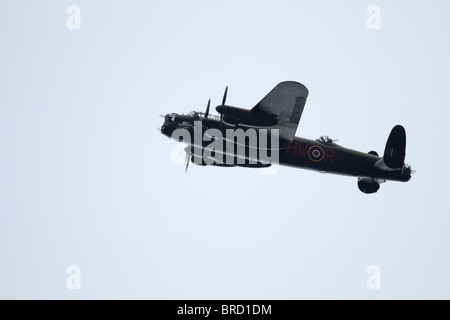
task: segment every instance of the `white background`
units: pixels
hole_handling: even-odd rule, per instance
[[[2,1],[0,5],[0,298],[88,299],[95,298],[191,299],[299,299],[332,298],[385,299],[450,298],[449,162],[450,10],[449,1],[284,1]],[[186,175],[183,165],[174,165],[170,155],[176,143],[159,134],[160,114],[204,110],[209,97],[214,107],[220,103],[225,85],[230,85],[227,104],[250,109],[280,81],[293,80],[307,85],[310,94],[296,135],[312,139],[327,133],[345,147],[381,153],[392,126],[400,123],[407,129],[407,162],[417,171],[409,183],[386,182],[376,195],[361,194],[354,179],[283,167],[274,175],[263,176],[259,169],[204,167],[191,165]],[[66,7],[75,4],[81,9],[81,30],[68,30]],[[75,264],[81,269],[81,290],[68,290],[66,268]],[[381,268],[381,290],[369,290],[366,284],[370,264]],[[381,30],[369,30],[366,25],[370,4],[381,8]]]

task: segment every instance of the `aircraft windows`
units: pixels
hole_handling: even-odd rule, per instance
[[[169,120],[173,122],[175,121],[177,114],[175,113],[171,113],[173,114],[168,115],[170,114],[166,115],[166,121],[170,121]]]
[[[169,122],[172,121],[172,122],[176,120],[175,119],[177,115],[178,114],[173,113],[172,114],[168,114],[164,117],[165,121]]]
[[[188,113],[188,115],[194,118],[199,118],[199,116],[198,112],[192,111]]]

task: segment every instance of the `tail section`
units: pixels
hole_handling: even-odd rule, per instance
[[[404,163],[406,152],[406,133],[404,127],[400,125],[396,125],[392,130],[388,138],[384,152],[384,155],[375,162],[374,167],[381,171],[385,172],[385,178],[367,177],[359,177],[358,182],[358,186],[361,191],[365,193],[376,193],[380,187],[380,183],[387,181],[385,180],[408,181],[411,177],[412,170],[410,166]],[[368,153],[375,156],[379,156],[374,150]],[[393,176],[386,176],[386,173]]]
[[[400,125],[396,125],[392,130],[387,141],[385,149],[383,158],[384,164],[388,167],[392,169],[397,169],[403,167],[406,153],[405,154],[406,146],[406,133],[404,127]]]

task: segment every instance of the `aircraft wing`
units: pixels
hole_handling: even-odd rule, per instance
[[[277,118],[278,122],[274,127],[279,129],[280,142],[280,146],[284,145],[286,146],[290,144],[294,137],[305,105],[308,94],[308,89],[302,84],[292,81],[287,81],[280,83],[271,90],[252,110],[252,112],[263,113],[273,117]]]

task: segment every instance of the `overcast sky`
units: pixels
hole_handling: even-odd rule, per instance
[[[54,1],[2,1],[0,5],[0,298],[56,298],[60,299],[123,298],[162,299],[293,299],[338,298],[381,299],[450,298],[450,242],[449,167],[450,5],[447,1]],[[259,169],[190,166],[188,173],[170,157],[176,144],[159,133],[160,113],[203,111],[209,97],[213,106],[220,104],[225,86],[229,85],[227,104],[250,109],[281,80],[299,81],[309,88],[309,96],[296,135],[314,139],[326,133],[343,146],[366,152],[374,149],[381,154],[392,126],[402,123],[407,133],[407,162],[417,171],[409,183],[386,182],[377,194],[365,195],[358,190],[356,179],[284,167],[273,175],[262,175]],[[366,281],[376,275],[369,266],[376,266],[380,288],[370,289]],[[373,8],[379,9],[380,21],[374,20]]]

